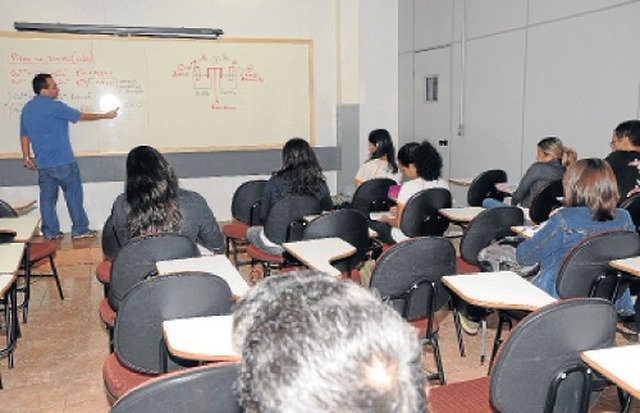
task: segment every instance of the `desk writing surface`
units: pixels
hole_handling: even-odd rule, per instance
[[[448,181],[452,184],[466,187],[470,186],[474,178],[470,177],[459,177],[455,178],[449,178]]]
[[[226,281],[229,286],[231,291],[235,296],[242,297],[250,288],[246,281],[225,255],[210,255],[200,257],[161,261],[157,262],[156,266],[160,274],[165,274],[186,271],[199,271],[206,272],[218,275]]]
[[[592,367],[597,370],[626,391],[630,393],[635,399],[640,399],[640,345],[629,345],[595,350],[591,350],[581,353],[581,358]]]
[[[167,320],[163,322],[163,331],[166,344],[170,353],[186,359],[201,360],[239,360],[240,356],[232,347],[232,315],[200,317]]]
[[[481,207],[459,207],[457,208],[442,208],[438,210],[440,214],[453,221],[464,222],[470,222],[479,214],[485,209]]]
[[[498,272],[486,272],[446,276],[442,278],[443,283],[463,299],[469,303],[488,308],[528,310],[532,311],[556,301],[551,295],[521,277],[517,273],[510,271],[500,271]]]
[[[28,242],[32,237],[40,222],[40,216],[23,215],[23,216],[8,218],[0,218],[0,229],[6,229],[16,231],[17,234],[14,241],[19,242]]]
[[[518,235],[525,238],[530,238],[541,228],[538,226],[529,226],[525,225],[523,226],[513,226],[512,225],[511,230]]]
[[[0,297],[3,297],[15,281],[17,277],[16,275],[12,273],[13,274],[0,274]]]
[[[356,248],[347,242],[337,237],[324,238],[287,243],[282,244],[283,248],[310,268],[318,270],[334,276],[339,276],[340,272],[334,267],[329,262],[348,257],[356,252]]]
[[[0,244],[0,273],[9,273],[11,274],[18,270],[21,263],[25,245],[22,243],[7,243],[5,244]]]
[[[609,262],[609,265],[614,268],[625,272],[631,275],[640,276],[640,256],[635,257],[629,257],[631,258],[613,260]]]
[[[30,208],[36,204],[37,200],[33,199],[29,199],[31,200],[6,200],[6,201],[19,215],[21,211],[22,211]]]

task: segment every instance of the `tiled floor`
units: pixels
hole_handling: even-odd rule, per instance
[[[22,334],[15,353],[15,368],[8,370],[6,358],[0,359],[0,369],[5,389],[0,391],[0,413],[85,412],[108,412],[109,404],[103,388],[101,373],[102,362],[108,354],[107,334],[100,320],[97,309],[103,293],[101,285],[95,280],[94,273],[95,267],[102,257],[98,239],[71,242],[68,236],[60,242],[60,249],[56,259],[62,278],[65,298],[62,302],[58,297],[53,280],[48,278],[36,279],[33,284],[33,295],[27,324],[22,324]],[[486,374],[486,365],[480,365],[481,336],[465,336],[467,355],[464,359],[459,356],[451,314],[443,311],[440,336],[445,372],[450,383]],[[592,412],[614,412],[618,407],[615,392],[611,387],[593,408]],[[429,350],[424,357],[426,368],[434,367],[433,356]],[[489,346],[495,330],[490,328],[485,342]],[[640,402],[637,402],[633,411],[640,412]],[[626,344],[625,339],[619,338],[619,344]]]

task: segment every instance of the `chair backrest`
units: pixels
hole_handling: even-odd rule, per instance
[[[437,209],[444,208],[450,208],[452,205],[452,199],[450,191],[444,188],[433,188],[417,192],[409,199],[403,209],[400,224],[400,230],[409,237],[426,236],[442,236],[449,225],[449,220],[439,213]]]
[[[348,208],[337,210],[321,215],[307,224],[304,230],[303,237],[304,240],[332,237],[337,237],[349,243],[357,249],[357,253],[346,259],[338,261],[335,265],[339,270],[344,271],[350,268],[354,268],[365,258],[367,251],[371,244],[367,219],[359,211]]]
[[[460,240],[460,255],[462,259],[471,264],[478,265],[478,254],[480,250],[487,246],[493,241],[514,234],[511,230],[511,226],[519,226],[524,224],[524,214],[521,208],[513,206],[505,206],[501,207],[490,208],[483,211],[474,218],[465,229]]]
[[[550,214],[553,210],[562,206],[562,202],[558,199],[563,197],[563,187],[561,179],[547,183],[541,186],[532,197],[529,206],[529,216],[532,221],[539,224],[547,220],[548,220]]]
[[[469,206],[481,206],[484,199],[491,198],[501,201],[503,200],[506,194],[496,189],[494,184],[507,182],[507,173],[503,170],[495,169],[482,172],[476,177],[474,179],[468,189],[467,196],[467,202]]]
[[[110,215],[105,222],[102,230],[101,239],[101,245],[104,256],[112,261],[114,259],[121,247],[120,242],[116,234],[112,216]]]
[[[196,244],[188,237],[172,233],[163,233],[132,239],[122,247],[113,260],[110,273],[110,286],[107,298],[110,305],[117,312],[121,301],[129,290],[138,282],[157,273],[156,262],[162,260],[196,257],[200,255]]]
[[[269,240],[277,244],[281,244],[290,241],[299,241],[302,237],[304,226],[304,216],[315,215],[319,214],[321,211],[320,201],[313,196],[307,195],[303,196],[295,195],[286,197],[276,202],[270,210],[265,222],[264,227],[265,234]]]
[[[7,202],[3,200],[0,200],[0,218],[17,217],[18,215],[16,211]]]
[[[250,225],[262,225],[260,217],[260,204],[263,192],[267,182],[266,180],[251,180],[240,185],[233,195],[231,207],[231,212],[234,219],[243,223]]]
[[[242,411],[234,391],[234,384],[237,379],[239,371],[239,365],[235,363],[223,363],[193,368],[164,375],[148,382],[132,390],[116,401],[109,413],[170,413],[179,412],[202,413],[233,413]]]
[[[545,411],[545,405],[550,385],[559,374],[573,365],[584,366],[580,359],[580,353],[587,350],[608,347],[614,345],[616,329],[616,313],[612,305],[605,300],[584,298],[557,302],[530,314],[516,326],[501,348],[492,370],[490,382],[490,395],[493,406],[499,411],[505,413],[537,413]],[[582,377],[573,372],[559,385],[554,412],[580,412]]]
[[[620,206],[628,211],[636,228],[636,231],[640,232],[640,193],[638,193],[633,195],[625,200],[623,202]]]
[[[613,300],[617,284],[617,270],[612,269],[608,264],[610,260],[627,258],[640,255],[640,237],[636,231],[605,231],[586,238],[570,250],[561,264],[556,281],[556,289],[560,297],[565,298],[594,296]],[[617,297],[622,291],[619,287]]]
[[[417,237],[396,244],[382,254],[378,260],[371,276],[370,288],[377,290],[382,297],[387,300],[408,320],[413,320],[430,316],[431,309],[438,310],[448,301],[448,293],[441,283],[441,276],[456,274],[456,255],[454,247],[449,240],[439,237]],[[430,282],[435,285],[435,300],[431,301],[433,297]],[[420,287],[420,291],[411,291],[415,287]]]
[[[158,374],[163,372],[161,353],[161,341],[163,337],[162,322],[170,319],[230,314],[233,302],[230,289],[226,282],[217,275],[200,272],[184,272],[155,277],[139,282],[127,293],[121,304],[114,329],[114,349],[120,362],[132,370],[148,374]],[[177,358],[169,357],[169,370],[174,370],[180,367]]]
[[[358,210],[368,218],[371,211],[388,211],[390,207],[395,204],[388,196],[388,192],[390,187],[397,184],[394,180],[387,178],[377,178],[375,179],[367,180],[358,186],[353,196],[351,207]]]

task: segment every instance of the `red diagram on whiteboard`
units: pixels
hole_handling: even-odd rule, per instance
[[[211,109],[216,110],[236,110],[235,99],[239,88],[258,83],[263,83],[264,79],[260,73],[256,71],[253,64],[247,64],[243,65],[225,55],[210,57],[203,54],[199,59],[194,59],[188,64],[180,64],[173,70],[172,77],[177,78],[191,78],[192,85],[196,96],[210,96],[212,100]]]

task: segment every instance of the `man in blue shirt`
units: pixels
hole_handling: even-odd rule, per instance
[[[36,96],[25,105],[21,113],[20,128],[21,146],[23,157],[23,166],[31,170],[38,170],[38,182],[40,190],[40,209],[42,222],[41,229],[47,239],[63,238],[63,234],[60,230],[56,209],[58,194],[58,188],[62,188],[72,223],[72,237],[76,239],[96,236],[96,231],[90,230],[88,218],[83,206],[83,192],[79,170],[69,141],[69,122],[89,120],[112,119],[117,117],[118,108],[105,113],[84,113],[57,100],[59,91],[56,83],[50,74],[37,74],[31,82]],[[35,158],[29,154],[32,146]]]

